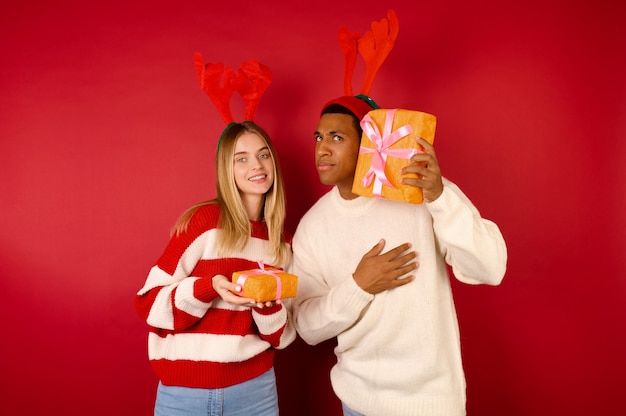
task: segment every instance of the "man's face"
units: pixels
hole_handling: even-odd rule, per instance
[[[320,180],[324,184],[337,186],[342,196],[346,199],[352,199],[356,197],[351,191],[360,144],[360,136],[354,124],[354,118],[346,114],[323,114],[320,119],[315,133],[316,147],[316,164]]]

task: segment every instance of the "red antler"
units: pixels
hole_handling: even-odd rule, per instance
[[[368,95],[374,80],[378,71],[393,47],[399,31],[399,26],[397,16],[393,10],[389,10],[388,15],[388,20],[384,18],[379,22],[374,21],[371,26],[372,30],[364,34],[363,38],[359,41],[358,46],[359,52],[363,57],[366,63],[366,69],[365,76],[361,90],[362,94]]]
[[[364,80],[361,89],[361,94],[368,95],[374,80],[378,71],[393,47],[398,34],[399,28],[398,19],[394,10],[389,10],[386,18],[381,19],[380,22],[374,21],[371,25],[371,31],[366,32],[361,38],[358,33],[351,33],[345,27],[340,27],[338,36],[340,47],[344,53],[345,59],[344,91],[346,95],[352,95],[352,75],[354,71],[357,49],[359,54],[364,58],[366,67]]]
[[[339,28],[338,37],[339,45],[344,55],[345,60],[344,83],[344,94],[348,96],[353,95],[352,88],[352,79],[356,64],[357,54],[357,42],[360,37],[359,33],[353,33],[343,26]]]
[[[231,83],[243,98],[245,107],[245,120],[254,120],[259,103],[263,94],[271,82],[272,78],[271,70],[266,66],[259,63],[256,59],[242,63]]]
[[[225,123],[228,124],[234,120],[230,109],[230,100],[234,91],[231,82],[234,77],[232,69],[220,63],[214,64],[209,63],[205,65],[202,56],[197,51],[194,55],[194,62],[197,72],[200,84],[202,88],[210,98]]]
[[[230,107],[230,102],[233,92],[237,91],[243,98],[245,107],[245,119],[252,121],[255,116],[261,97],[271,82],[272,76],[271,70],[266,66],[253,59],[248,62],[243,62],[235,74],[230,67],[225,67],[222,63],[212,64],[204,64],[201,54],[197,51],[194,55],[194,62],[201,87],[207,93],[226,125],[234,121]]]

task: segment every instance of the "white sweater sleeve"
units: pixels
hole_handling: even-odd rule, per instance
[[[433,225],[437,241],[446,261],[452,268],[453,272],[457,279],[465,283],[498,285],[502,280],[506,271],[507,249],[502,234],[496,224],[481,217],[478,211],[470,201],[456,185],[444,179],[444,191],[438,199],[426,205],[433,218]]]
[[[324,240],[315,236],[315,227],[307,227],[301,223],[300,232],[296,231],[293,242],[294,254],[291,272],[299,277],[298,295],[294,302],[294,323],[299,334],[308,344],[314,345],[337,336],[356,322],[364,310],[374,297],[360,288],[351,276],[346,276],[342,283],[330,288],[322,275],[317,258],[315,245]]]

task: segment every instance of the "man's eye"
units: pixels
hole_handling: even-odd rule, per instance
[[[322,137],[320,136],[316,136],[318,135],[314,136],[315,141],[318,142],[322,141]]]
[[[335,141],[339,141],[343,140],[342,136],[336,135],[334,137],[333,135],[333,140]]]

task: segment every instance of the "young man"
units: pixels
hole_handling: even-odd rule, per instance
[[[426,153],[414,155],[402,174],[415,173],[421,179],[405,178],[403,183],[422,188],[425,203],[413,204],[356,196],[351,190],[361,138],[359,121],[373,106],[360,98],[348,96],[333,100],[325,106],[315,133],[317,170],[322,184],[336,185],[306,213],[299,224],[293,240],[294,260],[292,272],[299,276],[299,292],[294,305],[295,325],[302,338],[311,345],[336,337],[337,364],[330,370],[333,389],[342,402],[345,415],[387,416],[432,415],[465,415],[465,381],[461,360],[459,331],[446,263],[451,265],[456,278],[464,283],[498,285],[505,274],[507,253],[503,238],[496,224],[482,218],[477,210],[456,185],[442,177],[433,146],[422,140]]]

